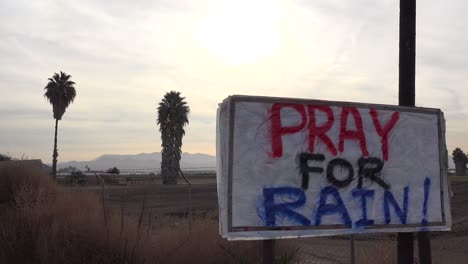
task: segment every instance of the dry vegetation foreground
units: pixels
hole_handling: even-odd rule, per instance
[[[187,185],[165,186],[157,184],[135,185],[123,187],[106,186],[103,192],[99,186],[71,188],[56,185],[48,176],[39,171],[23,168],[0,168],[0,222],[0,263],[188,263],[260,263],[261,242],[227,242],[219,237],[216,207],[216,186],[205,179],[198,181],[194,179],[190,194]],[[454,222],[451,232],[431,233],[433,263],[467,263],[468,255],[466,248],[468,241],[468,181],[462,180],[452,181],[452,189],[455,195],[452,200],[452,211]],[[284,240],[277,242],[277,263],[350,263],[350,245],[349,236]],[[396,263],[396,243],[395,234],[356,235],[356,263]],[[194,215],[191,225],[187,212],[190,207]]]
[[[241,242],[229,243],[218,236],[218,227],[216,219],[195,216],[190,232],[185,225],[178,224],[179,217],[165,217],[153,222],[152,214],[144,214],[144,202],[140,215],[126,214],[106,206],[106,202],[98,193],[70,188],[61,188],[48,176],[37,170],[25,168],[0,168],[0,223],[0,263],[115,263],[257,263],[261,254],[258,242]],[[289,248],[287,245],[280,245],[280,254],[287,257]]]

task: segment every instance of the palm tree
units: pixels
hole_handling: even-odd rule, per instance
[[[466,171],[467,155],[458,147],[454,149],[452,153],[452,157],[455,164],[456,171],[456,175],[459,176],[464,176],[466,175]]]
[[[177,179],[180,169],[181,150],[182,144],[182,138],[185,134],[184,126],[189,123],[188,116],[190,110],[186,102],[184,101],[185,97],[181,97],[179,92],[172,91],[167,93],[159,104],[157,123],[159,125],[159,129],[161,133],[162,145],[161,143],[162,149],[161,174],[163,178],[163,184],[177,184]]]
[[[52,76],[54,77],[48,79],[48,83],[44,89],[45,90],[44,97],[49,101],[53,108],[53,116],[55,120],[55,134],[54,141],[53,160],[52,175],[56,178],[57,159],[58,155],[57,146],[57,136],[58,122],[62,117],[65,112],[66,108],[72,103],[76,95],[75,87],[74,89],[75,82],[70,80],[71,76],[61,71],[60,70],[60,74],[56,73]]]

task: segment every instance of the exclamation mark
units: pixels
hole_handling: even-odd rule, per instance
[[[424,183],[424,193],[423,210],[423,218],[421,222],[423,226],[428,224],[427,217],[427,211],[428,199],[430,187],[430,178],[428,177],[426,177]]]

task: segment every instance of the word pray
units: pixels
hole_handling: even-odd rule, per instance
[[[339,153],[343,153],[346,140],[358,141],[363,156],[368,157],[369,153],[366,143],[366,139],[363,127],[363,123],[361,114],[356,107],[341,107],[339,126],[339,135],[337,144],[335,144],[327,134],[335,122],[335,118],[331,106],[321,105],[310,105],[296,104],[276,103],[272,105],[270,118],[271,122],[271,142],[272,156],[276,158],[282,157],[283,153],[283,146],[282,137],[286,135],[297,133],[307,128],[308,133],[308,151],[314,153],[315,140],[319,140],[324,143],[330,153],[335,156]],[[386,123],[383,124],[379,119],[377,110],[370,108],[369,113],[376,131],[381,140],[381,148],[383,160],[388,160],[388,135],[394,127],[399,118],[399,112],[394,112]],[[300,116],[300,123],[295,125],[288,126],[282,125],[281,112],[282,108],[288,108],[297,112]],[[327,117],[325,122],[321,124],[317,124],[317,112],[323,112]],[[354,119],[355,129],[348,128],[348,118]]]

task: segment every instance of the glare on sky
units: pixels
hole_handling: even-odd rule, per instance
[[[268,56],[272,54],[278,50],[281,44],[281,34],[279,24],[281,21],[281,12],[275,1],[259,0],[261,1],[238,0],[240,1],[213,1],[211,6],[207,15],[194,25],[194,36],[197,43],[204,48],[205,48],[224,63],[241,64],[250,63]]]

